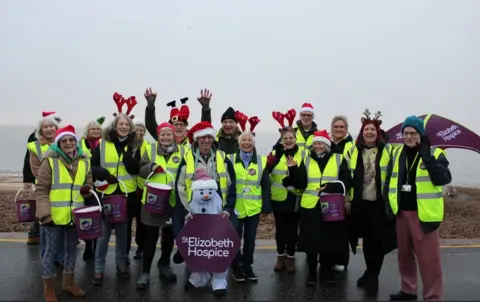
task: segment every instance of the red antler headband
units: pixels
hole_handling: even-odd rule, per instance
[[[278,111],[272,112],[272,117],[278,122],[282,129],[286,127],[285,122],[286,119],[288,122],[289,127],[292,127],[295,119],[296,113],[295,109],[290,109],[284,114]]]
[[[249,131],[253,133],[256,126],[259,124],[260,120],[257,116],[249,117],[243,113],[237,110],[235,113],[235,118],[240,125],[242,132],[244,132],[247,130],[246,123],[247,125],[247,121],[250,125],[250,129]]]
[[[136,97],[132,96],[126,99],[120,94],[116,91],[113,95],[113,99],[117,107],[118,113],[113,113],[114,117],[116,117],[121,114],[123,114],[122,109],[125,104],[127,105],[127,110],[125,114],[126,115],[128,116],[136,105],[137,104]],[[134,119],[134,115],[130,115],[129,117],[130,119]]]

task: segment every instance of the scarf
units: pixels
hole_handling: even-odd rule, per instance
[[[245,168],[247,168],[251,162],[253,156],[253,152],[245,152],[241,150],[240,151],[240,155],[241,159],[244,164]]]
[[[92,150],[94,150],[99,144],[100,138],[91,138],[87,137],[86,140],[87,143],[89,148]]]
[[[200,154],[199,149],[200,148],[196,148],[194,155],[195,161],[195,167],[194,171],[196,171],[198,167],[198,159],[203,158],[207,167],[207,172],[210,173],[216,171],[215,166],[215,155],[212,149],[211,148],[210,153],[208,156],[204,156]]]

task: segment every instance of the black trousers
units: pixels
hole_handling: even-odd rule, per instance
[[[338,258],[337,254],[335,253],[306,253],[307,257],[307,262],[309,269],[310,273],[316,273],[317,268],[317,264],[320,263],[320,271],[323,272],[331,272],[331,270],[332,266],[336,264],[335,263]]]
[[[141,203],[140,198],[137,197],[136,193],[135,193],[128,196],[127,203],[128,222],[127,233],[127,258],[131,249],[132,237],[132,230],[133,220],[135,217],[136,221],[135,238],[135,242],[140,250],[143,250],[143,245],[145,240],[146,232],[146,227],[141,221],[140,215],[141,211]]]
[[[151,268],[153,260],[155,255],[157,243],[160,236],[160,227],[156,226],[145,226],[146,233],[145,240],[143,246],[144,255],[143,260],[142,271],[146,273],[150,273]],[[159,260],[159,265],[168,265],[170,262],[170,257],[173,250],[174,243],[173,228],[169,225],[162,227],[161,234],[161,256]]]
[[[277,246],[277,251],[278,255],[294,256],[298,239],[299,217],[298,212],[288,211],[278,211],[274,210],[275,225],[276,229],[275,238]]]
[[[367,270],[367,274],[378,277],[382,268],[384,259],[384,253],[382,245],[382,220],[384,216],[383,207],[378,201],[370,201],[362,200],[360,215],[361,231],[363,238],[363,243],[362,243],[365,262]]]

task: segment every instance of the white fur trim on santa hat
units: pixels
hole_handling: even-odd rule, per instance
[[[37,128],[35,133],[35,137],[38,139],[42,138],[41,137],[41,131],[44,121],[48,121],[55,125],[58,130],[59,124],[56,119],[59,118],[54,115],[50,115],[41,119],[40,120],[37,126]]]
[[[312,143],[315,142],[322,142],[326,144],[327,146],[331,147],[331,141],[328,139],[322,136],[314,136],[312,142]]]
[[[195,141],[198,137],[201,137],[209,135],[213,137],[217,136],[216,135],[216,131],[212,128],[207,128],[200,130],[194,133],[193,137]]]
[[[196,180],[192,182],[191,189],[192,191],[196,190],[205,189],[209,189],[218,190],[218,186],[216,181],[212,179],[199,179],[201,180]]]
[[[314,111],[312,107],[308,107],[308,106],[306,107],[302,107],[300,111],[300,113],[307,112],[315,113],[314,112]]]
[[[144,127],[145,127],[144,121],[136,119],[132,121],[134,122],[133,123],[136,127],[136,125],[140,125]]]
[[[59,134],[55,137],[55,144],[58,144],[59,140],[65,136],[69,136],[67,135],[73,136],[76,140],[78,143],[78,138],[77,138],[75,133],[71,132],[63,132]]]

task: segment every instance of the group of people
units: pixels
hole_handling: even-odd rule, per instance
[[[174,241],[193,212],[192,192],[196,187],[195,181],[211,178],[222,201],[216,211],[231,222],[244,243],[231,265],[231,277],[235,282],[258,281],[253,268],[256,234],[260,218],[273,212],[276,232],[277,260],[273,269],[278,272],[296,273],[295,259],[298,251],[306,253],[308,269],[307,286],[336,283],[337,273],[348,268],[350,249],[355,253],[361,237],[366,269],[356,285],[375,297],[378,291],[379,277],[385,255],[398,247],[398,262],[401,279],[401,291],[390,296],[392,301],[417,300],[417,262],[421,272],[424,300],[441,300],[443,288],[438,227],[443,219],[443,187],[452,181],[444,151],[430,145],[424,129],[424,121],[415,116],[408,117],[402,125],[403,145],[390,145],[383,129],[379,111],[374,116],[367,110],[361,119],[362,125],[356,141],[350,136],[347,117],[338,115],[331,120],[331,131],[317,129],[313,104],[305,103],[300,107],[296,124],[297,111],[273,112],[272,116],[280,125],[280,138],[268,155],[257,154],[255,128],[260,121],[257,117],[250,117],[230,107],[222,114],[220,130],[216,131],[211,123],[210,91],[202,90],[197,100],[202,106],[201,121],[189,128],[188,98],[181,99],[179,107],[174,100],[166,105],[171,107],[169,120],[158,124],[155,116],[156,94],[149,87],[144,94],[147,103],[144,122],[136,121],[131,113],[137,102],[135,97],[125,98],[116,92],[113,97],[118,110],[111,122],[105,125],[103,117],[88,123],[84,135],[80,138],[71,124],[60,128],[60,118],[53,112],[44,112],[36,131],[29,139],[24,168],[25,189],[35,188],[38,222],[33,222],[27,244],[41,244],[45,301],[56,301],[55,284],[56,266],[63,266],[63,289],[76,297],[85,296],[85,292],[76,285],[74,278],[77,240],[72,210],[79,207],[97,204],[91,193],[95,190],[102,198],[122,194],[127,196],[127,220],[115,224],[103,219],[102,236],[96,240],[86,241],[83,259],[94,262],[93,284],[100,285],[104,278],[106,256],[112,228],[116,235],[115,258],[118,278],[128,278],[132,235],[132,220],[136,220],[135,240],[138,247],[133,258],[142,260],[142,271],[137,281],[138,289],[147,288],[158,239],[161,238],[161,256],[157,264],[161,278],[167,281],[176,281],[177,277],[171,265],[171,257],[176,265],[184,261],[178,250],[172,257]],[[145,180],[172,186],[168,214],[152,214],[145,209]],[[346,213],[343,219],[332,221],[325,218],[325,198],[330,195],[342,196],[342,210]],[[213,293],[218,296],[226,295],[227,273],[210,276]],[[196,272],[191,272],[185,289],[205,286],[208,282]],[[145,141],[146,131],[154,138],[155,142]]]

